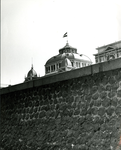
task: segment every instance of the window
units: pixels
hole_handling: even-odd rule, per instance
[[[80,61],[79,63],[79,69],[80,67]]]
[[[101,56],[100,58],[100,62],[104,62],[104,57]]]
[[[78,67],[78,62],[76,62],[76,67]]]
[[[51,68],[51,72],[54,72],[55,70],[55,65],[52,65]]]
[[[56,65],[57,71],[60,67],[61,69],[61,63],[57,63]]]
[[[98,57],[96,60],[96,63],[98,63]]]
[[[75,63],[71,62],[73,68],[74,65],[74,64]]]
[[[85,67],[86,65],[86,63],[82,63],[82,67]]]
[[[59,66],[58,62],[56,65],[57,71],[59,67]]]
[[[59,68],[61,68],[61,63],[59,63]]]
[[[67,49],[67,54],[69,51],[69,49]]]
[[[47,67],[46,68],[46,73],[50,73],[50,66],[49,66]]]

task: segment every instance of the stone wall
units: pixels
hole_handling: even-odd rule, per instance
[[[121,64],[121,60],[119,59],[114,61],[113,61],[95,65],[69,72],[62,73],[57,75],[45,77],[35,81],[9,87],[1,90],[1,150],[72,150],[119,150],[121,147],[121,139],[120,141],[121,133],[121,68],[119,64]]]

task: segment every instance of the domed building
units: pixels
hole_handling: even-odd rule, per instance
[[[92,64],[91,60],[88,60],[82,59],[82,55],[81,55],[77,53],[77,49],[69,45],[68,41],[65,46],[63,48],[59,49],[59,54],[50,58],[46,63],[45,66],[45,75],[49,75],[55,73],[66,71],[70,71],[70,70],[79,68],[87,66]]]
[[[23,82],[25,82],[39,78],[38,76],[37,78],[37,73],[36,72],[33,68],[33,64],[29,72],[28,73],[26,78],[25,76],[25,81]]]

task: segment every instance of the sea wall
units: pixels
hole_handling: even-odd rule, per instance
[[[106,62],[62,73],[51,76],[44,76],[37,80],[31,81],[1,89],[0,91],[1,97],[0,101],[1,119],[1,150],[72,150],[119,150],[121,147],[121,59],[117,59],[110,61]]]

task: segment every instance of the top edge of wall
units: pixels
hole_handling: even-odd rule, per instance
[[[30,81],[19,84],[13,85],[5,88],[1,88],[0,91],[0,95],[12,92],[26,89],[39,86],[45,85],[57,82],[71,79],[85,76],[90,75],[96,74],[97,73],[109,71],[114,70],[120,68],[121,68],[121,58],[119,58],[117,59],[108,61],[101,63],[96,64],[89,66],[73,70],[64,72],[63,73],[59,73],[52,75],[48,75],[41,77],[40,78],[40,79]]]

